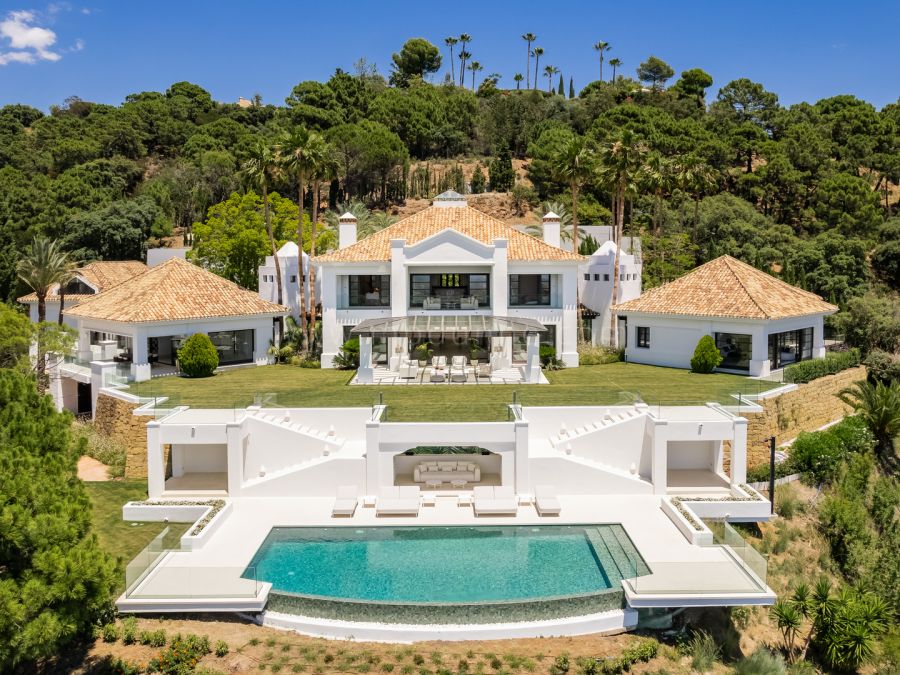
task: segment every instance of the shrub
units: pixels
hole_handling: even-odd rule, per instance
[[[120,637],[119,631],[116,625],[112,623],[103,626],[101,632],[103,641],[109,643],[115,643]]]
[[[550,675],[564,675],[569,672],[570,666],[569,657],[564,654],[556,657],[553,664],[550,669]]]
[[[557,358],[555,348],[549,345],[541,345],[539,349],[539,359],[542,367],[548,370],[557,370],[565,367],[562,361]]]
[[[215,648],[214,652],[217,657],[222,657],[226,656],[229,652],[229,646],[226,642],[222,640],[218,640],[215,644]]]
[[[142,631],[139,635],[139,639],[140,644],[155,647],[162,647],[166,645],[167,639],[166,633],[162,628],[154,631]]]
[[[876,349],[871,351],[867,356],[863,362],[867,366],[869,378],[876,381],[880,381],[888,384],[894,381],[900,381],[900,355]]]
[[[695,349],[693,357],[691,359],[691,370],[696,373],[709,374],[721,363],[723,357],[716,346],[713,338],[708,335],[704,335],[699,341]]]
[[[858,416],[851,416],[832,426],[823,432],[839,439],[844,447],[845,454],[865,454],[875,449],[876,440],[865,420]]]
[[[582,343],[578,345],[579,365],[600,365],[622,361],[624,357],[624,350],[615,350],[605,346],[596,346],[589,343]]]
[[[136,618],[133,616],[129,616],[122,621],[122,642],[127,645],[133,644],[137,641]]]
[[[308,358],[300,360],[298,364],[300,368],[315,369],[321,369],[321,362],[317,359]]]
[[[776,510],[781,517],[790,520],[803,509],[803,505],[801,501],[797,496],[796,490],[792,484],[783,485],[776,489]]]
[[[734,671],[736,675],[780,675],[786,672],[786,668],[784,660],[780,655],[774,654],[766,648],[760,647],[753,654],[735,664]]]
[[[72,431],[81,453],[89,456],[108,466],[108,475],[112,478],[120,478],[124,476],[126,457],[126,447],[117,440],[98,431],[92,423],[86,423],[75,421],[72,425]]]
[[[806,432],[800,433],[791,446],[790,455],[790,461],[797,471],[803,473],[805,478],[810,482],[817,485],[829,481],[833,476],[842,457],[844,449],[843,445],[839,438],[824,430],[823,432]]]
[[[354,370],[359,368],[360,354],[359,356],[360,347],[359,338],[351,338],[344,343],[339,351],[333,359],[333,363],[336,368],[343,370]]]
[[[219,363],[218,353],[207,334],[197,333],[188,338],[178,351],[178,362],[181,372],[188,377],[207,377],[213,374]]]
[[[169,647],[159,654],[157,658],[151,660],[148,667],[149,672],[158,672],[164,675],[186,675],[193,672],[201,658],[211,652],[209,640],[206,636],[188,635],[183,637],[179,634],[172,638]]]
[[[784,382],[799,384],[805,383],[855,367],[860,364],[860,351],[854,348],[843,352],[832,352],[821,358],[804,361],[788,366],[784,370]]]
[[[614,658],[583,658],[578,660],[579,672],[584,675],[616,675],[630,670],[631,666],[639,662],[647,662],[657,655],[659,648],[659,644],[655,639],[647,638],[639,640],[623,650],[619,656]],[[551,668],[551,673],[555,672]]]
[[[769,481],[770,468],[768,462],[765,462],[748,469],[747,474],[747,481],[751,483]],[[775,478],[782,478],[797,472],[791,461],[783,461],[775,463]]]

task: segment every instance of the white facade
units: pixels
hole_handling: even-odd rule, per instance
[[[579,268],[579,286],[582,304],[587,308],[594,311],[597,315],[592,321],[592,343],[596,345],[609,345],[610,325],[610,307],[612,303],[616,247],[614,242],[606,241],[589,257],[588,262]],[[641,293],[642,264],[635,254],[622,250],[619,255],[619,279],[617,297],[619,303],[638,298]],[[619,343],[621,346],[623,336],[619,336]]]
[[[692,356],[699,341],[705,334],[715,338],[720,334],[719,344],[724,357],[737,341],[725,335],[748,336],[751,347],[747,368],[734,368],[724,361],[719,370],[742,373],[761,378],[786,363],[770,363],[769,336],[812,328],[810,348],[806,354],[799,354],[802,359],[823,357],[825,353],[824,330],[824,313],[776,320],[762,320],[697,317],[629,312],[627,316],[627,339],[625,353],[628,362],[689,369]],[[798,354],[780,353],[775,357],[793,361]],[[638,329],[643,329],[639,340]]]
[[[323,341],[322,367],[329,368],[352,328],[366,319],[423,316],[486,316],[535,319],[550,330],[541,335],[541,341],[552,342],[558,357],[570,368],[578,365],[577,342],[577,263],[570,261],[528,261],[508,260],[508,239],[500,238],[485,244],[449,227],[410,245],[403,239],[392,239],[390,261],[320,262],[318,276],[321,280],[322,331]],[[411,300],[413,275],[489,275],[489,303],[447,307],[440,303],[429,307],[414,305]],[[490,341],[491,361],[496,369],[527,362],[523,342],[509,337],[492,337]],[[512,275],[545,276],[549,287],[543,294],[515,295],[510,288]],[[401,355],[413,347],[409,338],[389,338],[385,365],[394,370],[399,364]],[[545,223],[545,242],[558,246],[559,221]],[[341,242],[345,247],[355,242],[355,237],[347,231],[350,219],[341,222]],[[446,208],[466,208],[466,201],[443,203],[435,201],[435,206]],[[352,287],[360,277],[368,277],[366,293]]]
[[[287,242],[277,252],[281,270],[282,282],[282,293],[281,304],[289,307],[291,316],[299,322],[300,312],[300,302],[298,281],[299,269],[298,257],[299,249],[295,242]],[[258,279],[259,297],[270,302],[278,303],[277,284],[277,279],[274,256],[266,256],[265,264],[258,268]],[[303,275],[305,284],[306,302],[309,302],[309,257],[304,251],[302,255],[303,267]],[[316,282],[316,301],[318,305],[321,285],[317,277]]]

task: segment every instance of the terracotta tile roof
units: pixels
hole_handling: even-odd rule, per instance
[[[142,261],[94,261],[77,270],[76,274],[100,292],[107,290],[135,276],[146,272],[148,268]],[[87,298],[94,297],[94,294],[66,294],[66,302],[76,302]],[[37,302],[37,297],[34,292],[17,299],[21,303]],[[58,286],[53,287],[47,297],[47,301],[56,301],[58,297]]]
[[[131,323],[171,321],[257,315],[281,315],[290,311],[286,307],[263,300],[254,292],[248,291],[225,279],[179,258],[173,258],[119,285],[83,301],[63,314],[69,316]]]
[[[390,260],[390,240],[395,239],[405,239],[408,245],[414,244],[449,228],[457,231],[490,246],[496,238],[508,239],[508,260],[524,261],[583,262],[584,257],[550,245],[470,206],[454,208],[431,206],[401,220],[345,248],[330,252],[316,257],[316,262],[361,262]]]
[[[753,267],[726,255],[713,260],[697,268],[676,280],[645,292],[639,298],[616,305],[616,311],[622,314],[633,312],[731,318],[762,319],[776,319],[837,311],[837,307],[824,301],[820,296],[797,288]]]

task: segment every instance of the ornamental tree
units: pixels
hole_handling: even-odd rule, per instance
[[[704,335],[699,341],[690,362],[692,372],[707,374],[712,372],[721,362],[723,358],[715,344],[714,339],[708,335]]]
[[[115,587],[115,563],[100,548],[91,530],[91,507],[82,483],[76,476],[76,464],[79,453],[70,433],[71,415],[57,412],[50,396],[39,396],[33,379],[14,370],[2,369],[0,377],[0,547],[0,671],[8,672],[16,668],[27,670],[33,662],[55,656],[77,638],[89,636],[93,626],[112,619],[111,595]]]
[[[189,377],[208,377],[212,375],[219,364],[218,353],[209,336],[203,333],[197,333],[187,338],[178,352],[178,362],[181,372]]]

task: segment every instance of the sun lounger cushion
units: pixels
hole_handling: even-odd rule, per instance
[[[542,485],[535,487],[535,505],[536,509],[540,515],[558,515],[561,511],[561,506],[557,498],[555,490],[552,486]]]

